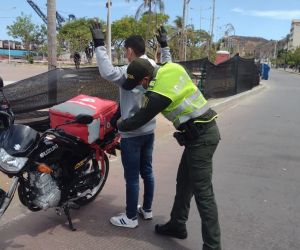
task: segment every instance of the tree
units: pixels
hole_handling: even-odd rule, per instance
[[[185,46],[187,47],[186,50],[187,60],[191,60],[205,57],[207,53],[208,46],[207,42],[211,36],[206,31],[202,30],[195,30],[193,25],[187,25],[185,30],[186,34],[186,42]],[[180,60],[182,55],[181,56],[182,51],[180,50],[182,42],[183,24],[183,19],[181,16],[177,16],[173,22],[175,25],[169,27],[168,32],[170,34],[169,39],[170,39],[169,44],[170,49],[171,48],[172,52],[172,56],[174,60]]]
[[[66,50],[67,49],[72,54],[77,51],[78,52],[83,52],[89,44],[92,39],[92,38],[90,30],[90,26],[92,21],[91,19],[80,18],[80,19],[73,20],[63,25],[58,34],[58,38],[60,49]]]
[[[122,45],[125,39],[131,35],[136,34],[136,31],[138,27],[138,24],[136,20],[132,17],[130,17],[126,16],[122,18],[113,22],[112,25],[112,45],[118,48]]]
[[[166,22],[169,18],[169,16],[161,13],[156,15],[156,21],[152,20],[152,21],[149,25],[149,22],[148,13],[145,13],[138,22],[138,25],[136,30],[136,34],[140,34],[144,39],[146,42],[146,47],[147,55],[152,58],[156,60],[157,58],[158,50],[158,46],[155,35],[157,31],[158,25],[158,23],[162,24]]]
[[[156,31],[157,27],[155,22],[153,22],[148,25],[148,14],[144,14],[139,20],[135,20],[135,18],[131,17],[124,17],[121,19],[117,20],[112,23],[112,43],[116,50],[118,54],[118,58],[121,59],[123,53],[121,48],[125,39],[131,35],[137,35],[137,34],[142,36],[146,42],[146,48],[151,57],[155,58],[157,47],[156,39],[154,35]],[[164,14],[157,14],[157,21],[163,23],[167,21],[169,17]],[[147,38],[147,30],[149,29],[152,36]]]
[[[300,47],[299,47],[293,52],[292,56],[295,67],[295,71],[297,71],[297,69],[300,73]]]
[[[33,62],[33,58],[31,52],[30,54],[30,50],[35,50],[40,51],[43,47],[43,51],[45,49],[45,45],[47,38],[47,29],[45,25],[36,25],[32,23],[30,15],[26,15],[23,13],[20,14],[22,15],[17,17],[15,22],[11,25],[7,26],[8,32],[7,32],[9,36],[13,37],[15,39],[20,39],[24,47],[27,51],[27,57],[28,61],[32,63]]]
[[[118,59],[120,63],[123,63],[124,54],[123,49],[123,44],[126,38],[130,36],[131,35],[136,34],[137,27],[138,25],[136,20],[132,17],[131,17],[126,16],[122,18],[113,22],[111,26],[111,31],[112,37],[111,42],[114,47],[117,54]]]
[[[43,23],[42,25],[38,27],[37,31],[34,36],[33,41],[35,50],[37,50],[37,52],[43,54],[47,54],[48,49],[47,38],[47,28]]]
[[[169,45],[172,51],[172,54],[173,60],[179,60],[180,56],[180,49],[182,41],[182,36],[183,28],[182,30],[183,21],[182,17],[178,16],[176,16],[176,19],[172,22],[176,25],[174,26],[170,26],[168,30],[169,37],[170,41],[169,40]]]
[[[164,1],[162,0],[144,0],[143,2],[138,8],[135,15],[135,19],[138,20],[143,17],[143,15],[147,14],[148,20],[148,27],[151,25],[152,21],[152,15],[153,13],[157,14],[160,13],[164,13]],[[147,31],[146,36],[146,40],[150,35],[151,30],[148,28]],[[158,26],[163,23],[157,23],[156,25]],[[130,0],[125,0],[128,2],[130,2]],[[138,0],[134,0],[136,1]],[[157,10],[158,8],[158,12]]]
[[[7,34],[15,39],[20,39],[25,48],[25,49],[29,51],[31,45],[38,32],[38,26],[32,23],[30,15],[25,15],[22,11],[21,16],[17,17],[15,22],[11,25],[7,26],[8,31]]]

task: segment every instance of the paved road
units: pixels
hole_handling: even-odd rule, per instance
[[[300,76],[284,72],[272,71],[269,81],[263,81],[264,88],[238,99],[216,107],[220,112],[218,123],[223,137],[215,155],[214,170],[214,186],[219,209],[222,233],[223,249],[228,250],[300,250],[300,216],[299,203],[300,177],[299,161],[300,135],[299,131],[300,113],[299,106]],[[15,201],[0,221],[0,249],[107,249],[111,250],[118,249],[189,249],[193,250],[201,249],[200,219],[194,201],[192,203],[188,225],[189,238],[185,240],[177,240],[157,236],[153,232],[154,224],[165,222],[168,218],[174,195],[176,170],[182,150],[171,137],[173,130],[172,125],[159,117],[154,157],[154,162],[156,181],[156,189],[154,205],[154,220],[145,222],[139,219],[139,227],[133,230],[113,227],[108,221],[109,217],[124,210],[124,183],[122,169],[119,157],[111,159],[111,170],[107,184],[98,199],[90,205],[72,213],[77,231],[72,233],[66,226],[64,216],[59,217],[51,210],[35,213],[28,212]],[[226,100],[215,100],[210,103],[214,105]]]
[[[219,121],[223,139],[216,156],[215,163],[216,167],[215,174],[216,191],[220,209],[224,249],[231,250],[241,249],[246,250],[300,250],[300,198],[300,184],[299,180],[300,174],[300,159],[299,155],[300,143],[300,135],[299,131],[300,117],[299,101],[300,91],[300,75],[277,71],[271,71],[270,80],[264,82],[266,89],[262,92],[237,103],[222,113]]]

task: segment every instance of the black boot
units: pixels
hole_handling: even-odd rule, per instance
[[[180,239],[184,239],[187,238],[187,231],[185,225],[183,226],[177,226],[168,222],[168,223],[161,225],[159,224],[155,225],[155,231],[157,234],[169,236]]]

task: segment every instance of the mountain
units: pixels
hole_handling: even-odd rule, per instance
[[[234,54],[238,53],[242,57],[268,58],[273,57],[276,45],[276,41],[272,40],[268,40],[260,37],[236,36],[230,36],[228,37],[223,39],[223,44],[225,48],[229,48],[233,55]]]

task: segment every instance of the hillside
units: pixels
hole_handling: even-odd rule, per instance
[[[259,37],[237,36],[230,36],[228,39],[230,45],[232,46],[233,50],[233,54],[239,53],[241,57],[246,57],[265,58],[272,57],[275,47],[275,41],[271,40],[270,41],[266,39]]]

